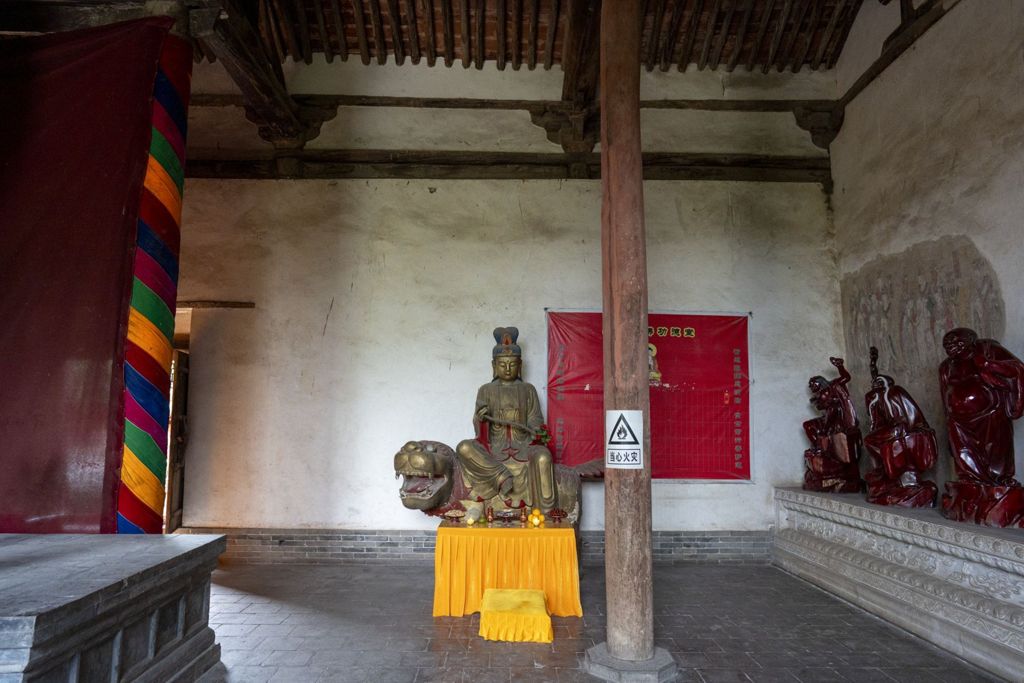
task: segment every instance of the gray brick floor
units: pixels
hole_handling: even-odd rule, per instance
[[[580,669],[584,650],[605,638],[604,569],[589,566],[581,586],[584,618],[555,618],[555,641],[549,645],[487,642],[477,635],[478,617],[432,619],[432,566],[232,566],[215,572],[210,614],[230,681],[413,683],[449,682],[485,683],[593,681]],[[994,680],[965,663],[771,566],[676,565],[655,567],[655,631],[657,644],[671,651],[682,668],[678,681],[703,683],[746,682],[890,681],[963,683]]]

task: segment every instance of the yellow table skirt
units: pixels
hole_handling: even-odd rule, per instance
[[[515,642],[532,642],[549,643],[553,641],[553,626],[545,606],[543,591],[524,589],[492,589],[485,590],[480,620],[479,635],[488,640]]]
[[[579,593],[579,576],[574,532],[570,526],[537,528],[442,526],[438,528],[435,551],[435,583],[433,616],[461,616],[480,611],[484,592],[487,588],[518,589],[535,589],[544,591],[548,613],[558,616],[583,616]]]

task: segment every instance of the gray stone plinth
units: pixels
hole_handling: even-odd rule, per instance
[[[220,662],[220,648],[209,625],[210,578],[226,542],[219,536],[23,535],[0,535],[0,682],[99,681],[122,680],[183,683],[193,683]]]
[[[585,670],[591,675],[604,680],[625,683],[667,683],[675,680],[678,672],[677,664],[669,652],[661,648],[655,648],[653,659],[640,661],[629,661],[612,657],[608,652],[606,643],[600,643],[586,651]]]
[[[946,520],[934,509],[910,509],[870,505],[859,494],[826,494],[793,489],[775,489],[777,525],[773,555],[777,565],[978,666],[1010,680],[1019,680],[1024,667],[1024,535],[1020,530],[996,529]]]

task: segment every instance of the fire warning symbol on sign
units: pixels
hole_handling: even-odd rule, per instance
[[[638,410],[615,410],[606,412],[605,427],[605,466],[608,468],[643,469],[643,412]]]

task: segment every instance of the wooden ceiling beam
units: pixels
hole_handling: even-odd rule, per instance
[[[545,39],[545,49],[544,66],[545,70],[551,69],[553,64],[555,41],[557,33],[560,13],[560,0],[551,0],[549,7],[549,12],[547,28],[547,33]]]
[[[497,47],[496,50],[496,65],[499,70],[504,70],[506,65],[507,57],[507,7],[506,0],[496,0],[496,9],[495,14]]]
[[[731,55],[726,65],[727,72],[732,72],[738,64],[741,55],[744,48],[744,43],[751,21],[754,4],[754,0],[745,0],[744,5],[744,12],[740,19],[737,35]]]
[[[529,4],[529,30],[527,42],[527,63],[528,69],[532,71],[536,68],[539,34],[539,6],[540,0],[528,0]]]
[[[213,156],[214,151],[197,150],[185,170],[188,178],[255,179],[357,179],[380,178],[421,179],[594,179],[601,177],[600,155],[591,153],[547,154],[543,153],[470,152],[385,150],[301,150],[260,158],[228,158]],[[828,157],[809,157],[712,154],[644,153],[643,158],[643,178],[650,180],[688,180],[821,183],[826,189],[832,187]]]
[[[721,6],[721,0],[714,0],[712,7],[708,14],[703,45],[698,61],[698,70],[703,70],[707,64],[713,39],[716,32],[717,19]]]
[[[486,0],[476,0],[474,12],[475,29],[474,52],[473,58],[475,67],[479,70],[483,69],[486,58]]]
[[[511,44],[512,49],[511,54],[511,59],[513,70],[520,70],[522,62],[522,52],[521,48],[522,36],[522,0],[513,0],[511,22],[512,29]]]
[[[769,27],[772,13],[775,4],[775,0],[767,0],[762,14],[760,18],[759,27],[745,66],[746,71],[753,71],[759,57],[760,51]]]
[[[344,19],[340,4],[340,0],[330,0],[332,12],[333,21],[336,33],[338,37],[338,53],[342,61],[347,61],[348,57],[348,48],[344,23]]]
[[[811,68],[816,71],[821,64],[826,54],[827,49],[837,26],[842,15],[848,6],[848,0],[838,0],[834,8],[832,13],[817,49],[811,62]]]
[[[780,15],[771,43],[769,54],[762,67],[762,73],[767,74],[775,60],[778,53],[793,6],[793,0],[786,0]]]
[[[842,22],[842,26],[834,42],[831,50],[827,59],[826,68],[830,69],[835,67],[841,53],[843,47],[862,4],[863,0],[853,0],[853,2],[851,10]],[[926,15],[930,8],[934,8],[935,0],[926,0],[926,2],[919,7],[917,11],[923,11],[922,16]],[[945,0],[945,6],[947,10],[961,0]],[[892,36],[889,37],[883,45],[883,55],[887,48]]]
[[[318,30],[321,41],[321,47],[324,53],[326,61],[329,63],[333,62],[334,54],[328,31],[326,27],[324,10],[322,0],[313,0],[314,8],[314,12],[316,16]]]
[[[372,62],[369,50],[369,42],[366,30],[366,20],[362,0],[351,0],[352,4],[356,31],[361,60],[364,65],[368,65]]]
[[[308,139],[314,128],[301,120],[299,108],[286,91],[280,65],[265,51],[263,43],[237,4],[230,2],[223,8],[201,8],[190,12],[190,27],[193,37],[199,39],[216,55],[241,92],[248,117],[260,126],[260,136],[272,142],[282,144],[300,144]]]
[[[442,12],[443,39],[444,45],[444,62],[446,67],[451,67],[454,61],[454,34],[452,0],[439,0]]]
[[[675,0],[668,30],[662,43],[660,55],[660,62],[659,67],[662,72],[667,72],[672,64],[672,59],[675,48],[679,38],[679,34],[683,19],[687,0]]]
[[[729,35],[730,28],[737,4],[739,0],[731,0],[723,20],[721,32],[713,50],[709,61],[709,65],[712,70],[717,69],[720,62],[721,56]]]
[[[272,14],[277,17],[277,22],[279,27],[279,31],[284,38],[283,44],[287,46],[287,50],[294,62],[302,60],[302,53],[298,38],[296,35],[293,22],[284,0],[271,0]]]
[[[791,65],[791,71],[796,74],[801,70],[809,54],[815,36],[817,32],[816,28],[820,18],[821,4],[816,2],[812,2],[812,10],[809,21],[803,48],[794,50],[793,59]]]
[[[437,52],[436,47],[436,32],[434,6],[433,0],[421,0],[421,9],[424,22],[424,31],[426,39],[426,51],[427,65],[433,67],[436,63]]]
[[[388,21],[391,33],[393,50],[396,65],[403,65],[405,58],[405,53],[401,28],[401,14],[399,0],[387,0],[388,14]]]
[[[298,27],[303,60],[307,64],[312,64],[312,51],[311,44],[310,29],[304,3],[302,0],[294,0],[294,5],[298,21],[297,25]]]
[[[260,0],[259,5],[259,25],[260,33],[265,45],[273,46],[274,52],[273,56],[276,62],[280,64],[285,60],[285,53],[281,38],[278,33],[276,23],[272,18],[271,11],[268,4],[268,0]],[[196,41],[197,46],[201,44],[200,41]]]
[[[413,64],[419,64],[421,57],[421,51],[419,39],[419,23],[416,8],[416,4],[415,0],[405,0],[407,26],[409,34],[409,39],[410,57]]]
[[[666,7],[666,0],[655,0],[651,30],[646,45],[646,54],[643,60],[644,65],[647,71],[653,71],[654,66],[660,55],[659,46],[664,39],[662,28]]]
[[[471,25],[470,9],[469,0],[459,0],[460,35],[461,45],[461,61],[463,68],[468,68],[472,62]],[[478,46],[478,59],[477,68],[482,68],[482,44]],[[478,0],[477,7],[482,3]],[[478,40],[478,43],[483,43]]]
[[[774,64],[778,72],[784,71],[789,62],[796,45],[801,32],[802,25],[806,15],[809,5],[815,0],[796,0],[796,12],[794,15],[794,20],[781,49],[780,49]]]
[[[368,0],[370,7],[370,14],[376,60],[379,65],[385,65],[387,58],[387,50],[383,27],[382,14],[380,8],[379,0]]]
[[[695,43],[697,33],[704,0],[696,0],[684,41],[677,69],[682,72],[685,72],[691,60],[692,50]]]

